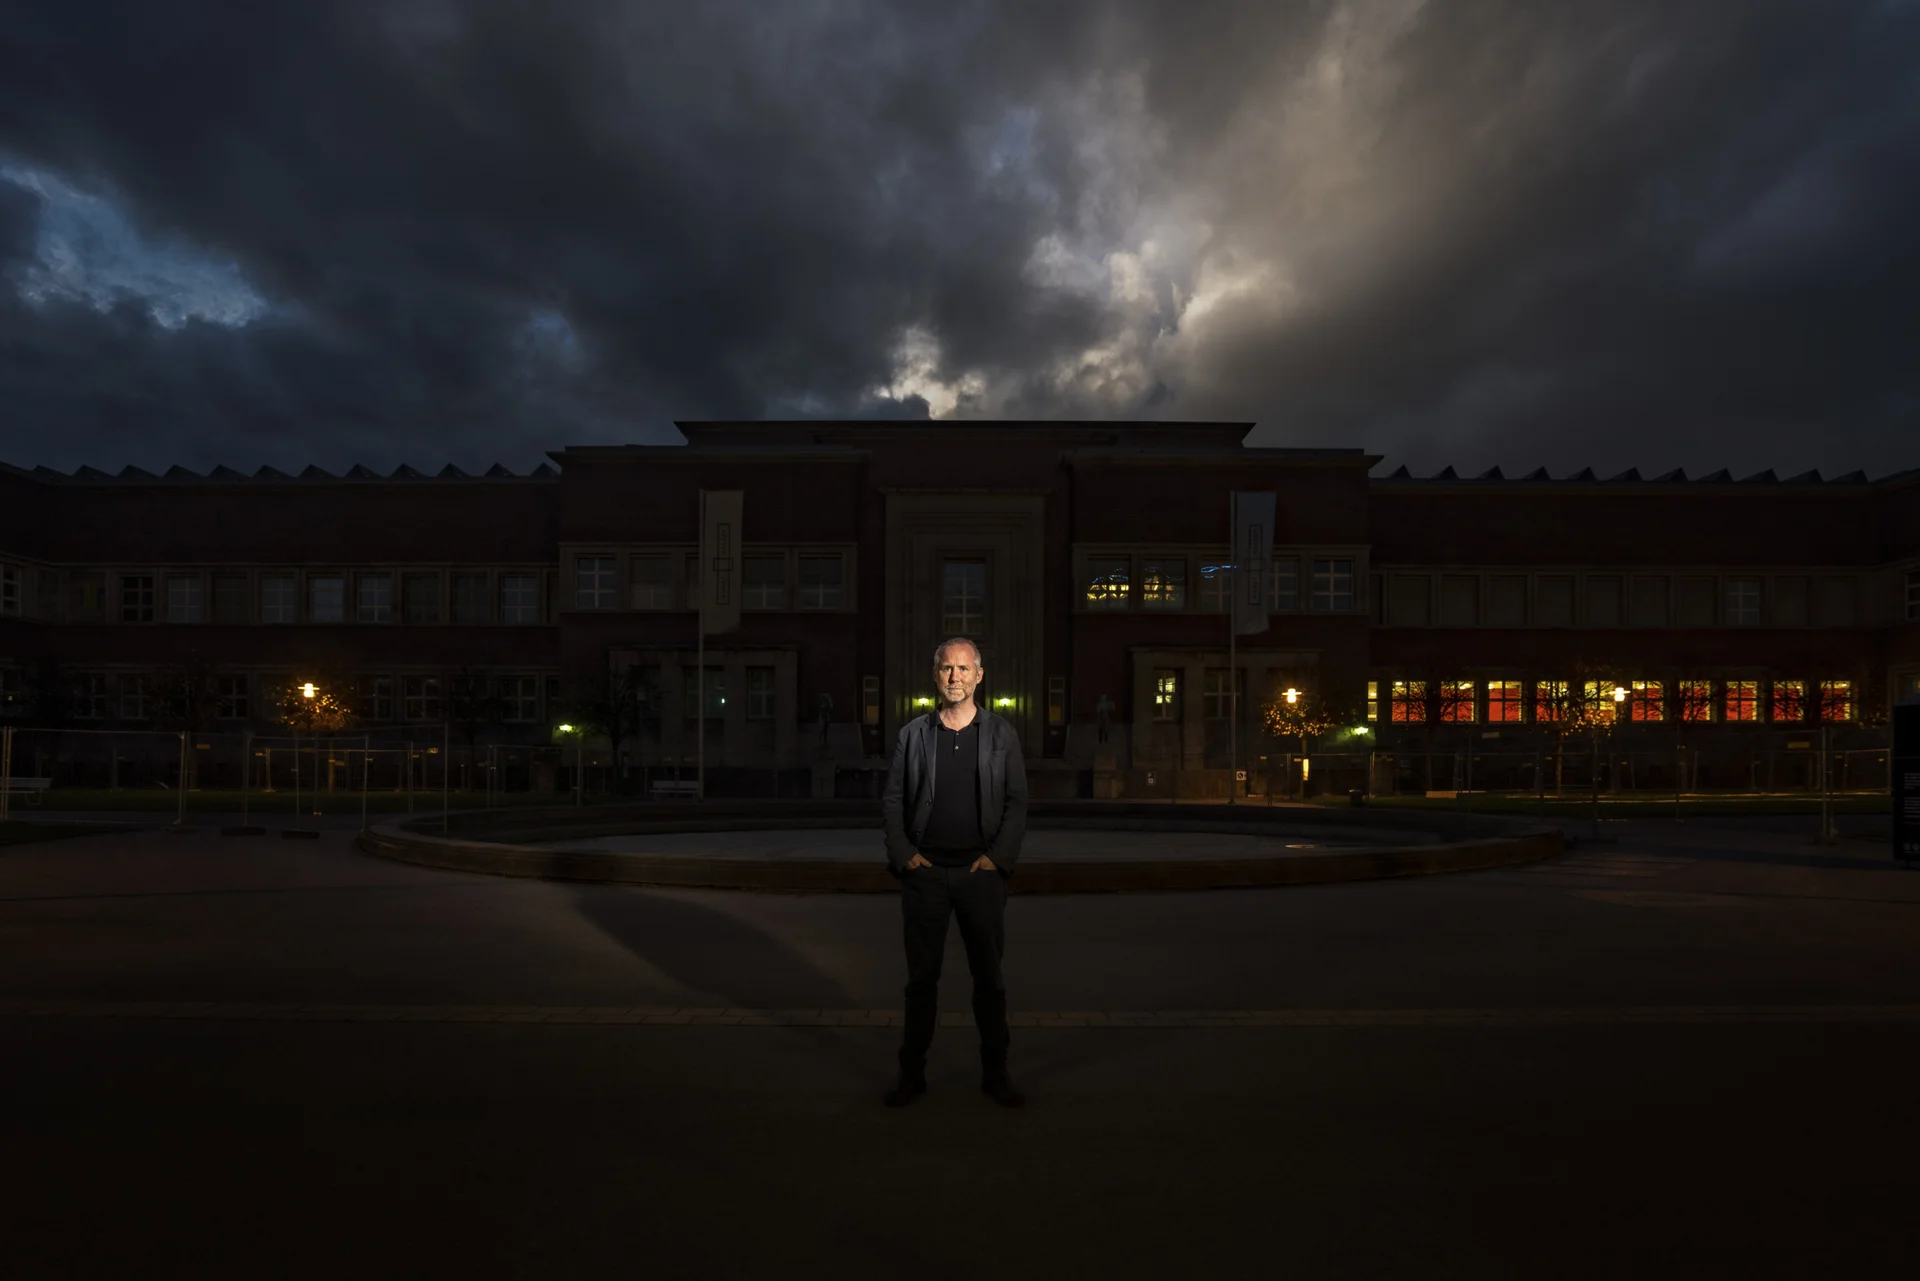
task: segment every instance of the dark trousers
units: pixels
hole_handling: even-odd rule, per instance
[[[937,1023],[937,993],[950,917],[957,917],[973,983],[972,1003],[984,1071],[1005,1071],[1010,1038],[1001,962],[1004,951],[1005,878],[998,872],[936,865],[909,869],[903,874],[901,895],[908,980],[905,990],[905,1029],[899,1060],[902,1071],[921,1075]]]

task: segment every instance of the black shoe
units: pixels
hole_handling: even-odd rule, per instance
[[[926,1092],[927,1086],[924,1078],[903,1073],[894,1086],[888,1089],[883,1096],[883,1102],[890,1107],[898,1107],[910,1104]]]
[[[984,1075],[982,1081],[982,1092],[993,1098],[995,1102],[1004,1107],[1015,1108],[1024,1107],[1025,1097],[1005,1073]]]

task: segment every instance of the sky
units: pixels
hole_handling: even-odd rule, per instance
[[[1245,420],[1257,445],[1365,448],[1417,473],[1597,469],[1891,473],[1920,464],[1920,0],[1032,0],[461,3],[456,0],[17,0],[0,30],[0,461],[28,467],[488,467],[527,470],[564,445],[677,441],[676,418]]]

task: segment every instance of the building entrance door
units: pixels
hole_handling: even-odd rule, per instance
[[[1043,637],[1043,498],[1039,495],[899,492],[888,494],[886,606],[887,682],[887,743],[906,720],[933,708],[932,658],[934,647],[952,635],[966,635],[980,644],[985,675],[977,693],[993,711],[1014,723],[1027,756],[1039,756],[1044,718]]]

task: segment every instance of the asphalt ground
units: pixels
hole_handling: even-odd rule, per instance
[[[1014,897],[1007,912],[1014,1071],[1030,1103],[1000,1110],[979,1093],[963,957],[952,935],[929,1095],[909,1109],[885,1110],[903,973],[897,907],[882,895],[752,895],[533,882],[431,871],[358,854],[344,823],[311,842],[136,829],[0,850],[0,1275],[27,1277],[586,1276],[1187,1277],[1868,1277],[1909,1275],[1920,1254],[1920,1109],[1911,1080],[1920,1044],[1920,880],[1870,839],[1818,846],[1801,819],[1609,825],[1612,839],[1530,867],[1441,877],[1213,893]]]

